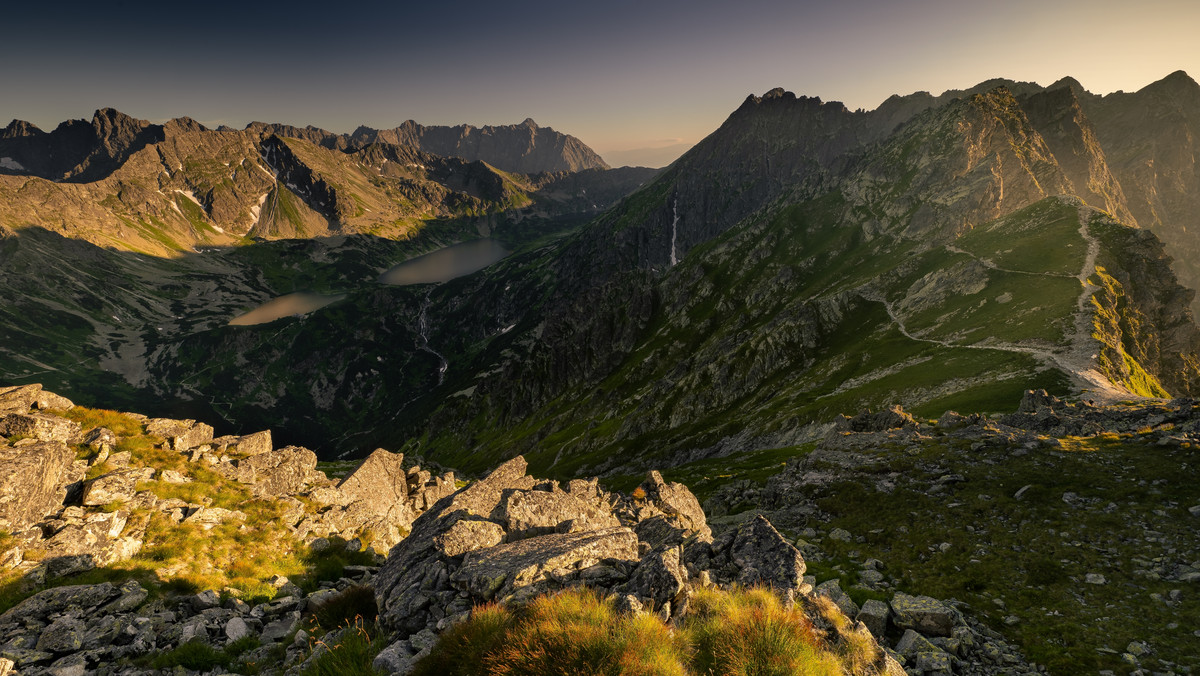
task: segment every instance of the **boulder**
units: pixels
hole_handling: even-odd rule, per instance
[[[656,607],[661,607],[666,603],[672,601],[684,589],[687,579],[687,573],[680,561],[680,552],[676,546],[668,549],[652,551],[644,556],[640,561],[622,590],[635,595],[641,599],[651,599]]]
[[[898,591],[893,597],[891,603],[894,624],[901,629],[911,629],[927,636],[949,637],[958,620],[955,612],[934,598],[923,596],[912,596]]]
[[[883,639],[886,630],[889,611],[887,603],[874,599],[870,599],[864,602],[855,619],[864,624],[876,639]]]
[[[0,414],[18,412],[27,412],[32,408],[42,389],[41,384],[29,384],[16,386],[0,387]]]
[[[177,451],[186,451],[208,443],[213,439],[213,428],[205,423],[198,423],[184,431],[176,433],[170,437],[172,448]]]
[[[518,456],[501,465],[487,476],[442,499],[413,522],[411,534],[392,548],[374,581],[374,585],[381,626],[390,631],[415,632],[425,627],[430,618],[427,610],[433,600],[432,593],[439,579],[446,579],[448,575],[444,555],[435,543],[435,537],[449,530],[459,521],[466,519],[488,519],[497,508],[505,491],[530,489],[536,481],[525,474],[527,464],[523,457]]]
[[[277,497],[298,492],[309,482],[310,474],[316,467],[317,457],[312,451],[302,447],[289,446],[284,448],[234,461],[232,476],[237,481],[252,485],[254,493],[260,496]]]
[[[60,485],[62,478],[74,461],[74,453],[62,442],[45,442],[21,447],[0,447],[0,528],[12,532],[22,531],[41,520],[48,512],[56,511],[61,506]]]
[[[617,527],[598,531],[579,533],[558,533],[526,539],[468,553],[463,564],[450,578],[454,586],[478,600],[504,599],[520,589],[524,596],[544,589],[543,583],[553,575],[560,577],[596,564],[605,559],[638,560],[638,540],[632,529]]]
[[[270,453],[273,449],[272,435],[270,430],[264,430],[252,434],[239,437],[236,442],[237,451],[243,455],[250,456],[266,453]]]
[[[33,403],[33,408],[40,410],[56,410],[67,411],[75,407],[74,403],[70,399],[48,391],[42,390],[35,397]]]
[[[148,481],[153,478],[156,471],[152,468],[139,468],[118,471],[99,476],[84,483],[82,504],[89,506],[103,506],[114,502],[132,500],[137,491],[136,484],[140,481]]]
[[[501,502],[499,520],[507,526],[509,541],[558,531],[567,532],[598,530],[617,527],[621,525],[611,511],[602,509],[597,504],[590,504],[566,492],[534,490],[522,491],[518,490],[511,493]]]
[[[711,530],[707,524],[705,514],[699,502],[687,487],[677,482],[665,482],[659,471],[651,471],[640,487],[646,493],[646,499],[671,519],[682,529],[685,537],[696,534],[706,538],[711,536]]]
[[[41,591],[0,615],[0,624],[9,623],[24,623],[28,621],[45,621],[49,618],[61,616],[69,613],[79,615],[101,605],[119,595],[120,591],[110,583],[105,582],[95,585],[78,585],[57,587]]]
[[[504,529],[499,525],[490,521],[465,519],[456,522],[447,530],[434,538],[434,544],[443,555],[450,557],[456,557],[469,552],[494,546],[501,543],[505,535]]]
[[[759,584],[769,586],[780,592],[799,591],[804,584],[805,563],[798,550],[778,533],[772,524],[762,515],[757,515],[753,520],[739,527],[731,545],[730,554],[731,560],[740,570],[736,580],[746,588]]]
[[[58,618],[41,632],[36,646],[36,650],[60,654],[77,651],[82,647],[86,626],[83,621],[69,616]]]
[[[407,527],[415,516],[407,504],[408,496],[407,474],[402,465],[404,454],[389,452],[383,449],[377,449],[338,484],[337,490],[352,500],[360,501],[374,514],[397,522]]]
[[[20,436],[46,442],[46,441],[69,442],[80,433],[81,427],[79,423],[60,417],[38,413],[11,413],[0,419],[0,435],[9,437]]]
[[[196,424],[196,420],[186,419],[150,418],[145,421],[145,429],[147,434],[161,437],[167,439],[183,434],[190,429]]]
[[[115,433],[107,428],[103,427],[99,427],[89,430],[83,437],[82,442],[94,450],[100,450],[106,448],[110,450],[115,447],[119,440]]]

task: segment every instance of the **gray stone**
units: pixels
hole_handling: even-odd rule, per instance
[[[382,449],[377,449],[339,483],[337,489],[352,501],[359,500],[374,514],[394,522],[407,528],[416,516],[408,505],[407,473],[402,465],[404,454],[395,454]]]
[[[44,442],[59,442],[68,443],[80,434],[81,426],[77,422],[56,416],[37,413],[12,413],[0,418],[0,435],[9,437],[18,436],[35,439]]]
[[[78,619],[67,616],[56,620],[41,632],[36,647],[38,651],[50,652],[59,654],[81,650],[86,629],[84,622]]]
[[[404,675],[409,673],[417,661],[409,649],[408,641],[402,639],[387,646],[373,659],[372,666],[375,671],[393,675]]]
[[[97,427],[87,432],[83,437],[82,442],[95,450],[100,450],[107,447],[110,450],[115,447],[119,440],[116,434],[107,428],[101,427]]]
[[[237,451],[242,454],[248,456],[270,453],[273,449],[272,435],[270,430],[266,430],[239,437],[236,442]]]
[[[84,655],[80,653],[73,653],[65,656],[57,660],[48,667],[45,673],[49,676],[83,676],[89,672],[86,659]]]
[[[657,607],[672,600],[684,589],[687,577],[686,572],[680,562],[679,548],[673,548],[653,551],[643,557],[625,585],[623,589],[643,599],[651,599]]]
[[[1097,573],[1087,573],[1085,576],[1085,581],[1087,584],[1098,585],[1104,585],[1107,581],[1104,575]]]
[[[851,533],[841,528],[833,528],[829,534],[829,539],[842,542],[849,542],[853,541],[853,537]]]
[[[906,629],[900,640],[897,643],[895,647],[896,652],[907,658],[913,657],[919,653],[940,651],[937,647],[927,639],[919,633],[911,629]]]
[[[925,635],[949,637],[957,619],[953,611],[937,600],[926,596],[912,596],[898,591],[892,598],[891,607],[894,614],[893,621],[898,628],[915,630]]]
[[[229,619],[224,626],[224,633],[230,643],[250,635],[250,630],[245,620],[236,616]]]
[[[551,533],[557,530],[572,531],[599,530],[622,525],[611,512],[603,510],[596,504],[590,504],[572,494],[560,491],[550,492],[538,490],[514,491],[501,503],[499,518],[507,527],[509,540]],[[561,530],[558,526],[569,523],[568,527]]]
[[[705,514],[699,502],[687,487],[677,482],[666,482],[658,471],[652,471],[639,487],[645,491],[647,500],[669,517],[673,517],[688,535],[695,533],[705,538],[711,537],[711,530],[707,524]]]
[[[213,439],[213,428],[205,423],[198,423],[183,431],[178,431],[170,437],[172,448],[177,451],[186,451],[208,443]]]
[[[191,597],[190,602],[192,608],[198,612],[219,607],[220,605],[220,595],[214,590],[207,590],[198,593]]]
[[[42,390],[42,384],[29,384],[25,385],[0,387],[0,413],[27,412],[32,408]]]
[[[281,618],[266,625],[263,629],[260,638],[265,642],[278,642],[293,632],[299,627],[300,619],[300,611],[290,611]]]
[[[502,599],[517,590],[535,585],[544,581],[553,573],[561,571],[575,571],[597,564],[603,559],[637,560],[637,536],[628,528],[618,527],[593,532],[544,535],[468,553],[463,564],[451,579],[459,589],[469,592],[474,598],[482,600]]]
[[[0,528],[13,533],[23,531],[39,521],[50,512],[61,506],[61,498],[58,491],[61,479],[71,466],[75,454],[64,443],[49,442],[18,447],[0,447]]]
[[[50,617],[62,615],[71,610],[77,611],[81,614],[105,603],[120,593],[111,583],[106,582],[95,585],[77,585],[52,588],[41,591],[0,615],[0,624],[8,622],[24,622],[28,620],[45,620]]]
[[[855,617],[857,621],[862,622],[876,638],[881,640],[886,632],[889,609],[887,603],[874,599],[870,599],[863,604],[859,612]]]
[[[479,549],[491,547],[501,543],[505,535],[504,529],[499,525],[490,521],[464,519],[456,522],[447,530],[434,538],[434,544],[445,556],[454,557]]]
[[[147,481],[153,477],[155,470],[151,468],[121,470],[102,475],[85,483],[83,491],[82,504],[89,506],[101,506],[120,501],[131,501],[137,492],[136,485],[139,481]]]
[[[237,481],[251,485],[256,495],[267,497],[277,497],[298,492],[309,482],[311,473],[316,469],[317,457],[310,449],[294,446],[290,446],[235,461],[233,470],[230,474]]]
[[[732,562],[740,569],[736,580],[744,586],[749,587],[760,584],[769,586],[781,592],[796,591],[802,586],[806,566],[798,550],[782,537],[766,518],[758,514],[754,519],[738,528],[733,540],[730,551]]]
[[[858,606],[840,586],[839,580],[835,578],[827,581],[818,585],[813,592],[815,595],[824,596],[830,599],[842,612],[848,618],[854,618],[859,614],[860,610]]]

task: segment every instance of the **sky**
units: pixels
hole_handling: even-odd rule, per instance
[[[4,9],[5,40],[0,41],[0,125],[16,117],[48,130],[67,119],[90,118],[95,108],[110,107],[153,122],[186,115],[209,125],[243,126],[253,120],[315,126],[346,133],[361,125],[389,129],[410,118],[424,124],[513,124],[528,118],[578,137],[601,153],[670,146],[681,149],[711,133],[747,96],[778,88],[872,110],[891,94],[966,88],[994,76],[1048,84],[1070,74],[1092,92],[1133,91],[1180,69],[1200,79],[1200,3],[1193,0],[834,0],[743,0],[736,2],[677,0],[387,2],[230,2],[181,3],[111,0],[104,2],[21,3]]]

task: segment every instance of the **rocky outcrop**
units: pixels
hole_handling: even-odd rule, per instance
[[[15,532],[23,531],[62,505],[59,490],[61,479],[74,460],[74,453],[62,442],[43,442],[16,446],[0,446],[0,529]]]
[[[804,580],[805,564],[799,552],[762,517],[713,538],[697,499],[682,484],[666,482],[656,471],[630,496],[606,493],[592,481],[573,480],[565,486],[525,475],[525,460],[519,456],[498,467],[490,475],[445,498],[414,522],[412,534],[392,549],[374,584],[381,623],[397,637],[376,662],[377,667],[404,671],[433,635],[469,613],[472,606],[489,601],[512,603],[580,584],[619,598],[618,605],[630,613],[650,609],[665,619],[682,618],[696,589],[715,585],[768,586],[793,603],[813,590]],[[899,667],[880,651],[878,663],[863,666],[865,673],[898,673]],[[839,624],[849,628],[854,622],[843,617]],[[873,642],[865,625],[857,630]],[[648,529],[642,525],[653,522],[660,526]],[[675,537],[659,537],[667,531]]]

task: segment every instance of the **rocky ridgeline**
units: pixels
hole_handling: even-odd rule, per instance
[[[0,435],[15,442],[0,447],[0,528],[12,533],[18,544],[4,552],[0,565],[24,569],[31,584],[127,559],[140,551],[150,515],[157,510],[175,522],[199,524],[207,530],[224,521],[246,519],[240,511],[211,506],[211,497],[195,504],[176,499],[160,499],[150,490],[139,490],[139,484],[155,480],[168,483],[191,482],[182,472],[133,465],[130,451],[113,452],[120,440],[115,433],[103,427],[82,431],[79,424],[50,412],[72,408],[72,402],[33,385],[0,389]],[[164,446],[227,478],[248,486],[255,496],[275,499],[285,504],[283,523],[304,543],[337,535],[349,540],[364,537],[381,553],[402,539],[414,519],[437,500],[455,490],[454,473],[436,477],[416,466],[405,469],[402,455],[378,449],[339,482],[316,469],[317,455],[301,446],[273,448],[270,430],[243,436],[213,437],[213,427],[192,420],[156,419],[126,413],[142,422],[146,433],[166,440]],[[68,444],[88,446],[97,453],[88,460],[79,460]],[[85,480],[89,467],[102,466],[109,471]],[[23,561],[23,551],[38,551],[38,561]]]
[[[375,532],[374,543],[394,544],[381,567],[350,566],[342,578],[309,595],[280,575],[268,581],[279,590],[273,600],[255,605],[215,591],[156,599],[137,581],[54,587],[41,591],[0,615],[0,674],[153,673],[132,663],[197,641],[221,649],[249,636],[259,644],[240,658],[266,673],[299,673],[347,629],[311,637],[302,626],[303,614],[353,586],[372,587],[386,646],[374,661],[386,673],[404,674],[435,644],[438,634],[483,602],[517,602],[581,584],[614,598],[625,613],[653,613],[669,623],[687,615],[690,599],[700,588],[765,585],[807,614],[834,651],[845,644],[871,646],[873,656],[862,673],[952,674],[1036,672],[994,633],[968,619],[951,604],[894,591],[889,603],[871,599],[859,607],[834,579],[821,582],[807,573],[803,554],[760,515],[714,534],[698,501],[683,484],[666,482],[657,471],[629,495],[606,492],[595,479],[560,482],[529,477],[523,457],[509,460],[486,477],[458,490],[452,473],[438,478],[418,469],[403,469],[400,456],[379,449],[338,483],[316,470],[313,453],[299,447],[273,449],[269,433],[213,438],[211,427],[186,420],[141,419],[144,429],[176,453],[250,487],[253,493],[295,506],[283,520],[295,537],[317,550],[331,546],[328,536]],[[121,439],[109,429],[86,430],[53,412],[72,407],[70,402],[33,386],[0,389],[0,428],[12,442],[1,448],[0,495],[25,497],[4,503],[0,516],[19,544],[9,548],[5,565],[24,571],[23,582],[33,585],[132,556],[140,549],[149,514],[158,510],[178,523],[216,524],[246,517],[241,512],[158,498],[138,482],[184,480],[183,473],[133,466],[115,450]],[[68,444],[91,446],[93,467],[106,462],[111,470],[84,480],[88,467]],[[22,550],[43,552],[36,562],[22,560]]]

